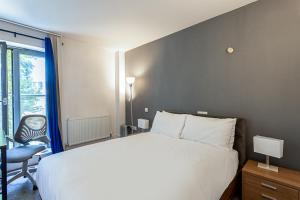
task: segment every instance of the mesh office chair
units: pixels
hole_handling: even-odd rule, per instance
[[[9,138],[9,141],[13,142],[14,146],[12,149],[7,149],[7,163],[22,163],[22,169],[14,176],[8,180],[8,184],[21,177],[27,177],[32,183],[34,188],[36,188],[36,184],[33,178],[28,169],[28,161],[36,154],[46,149],[45,145],[41,144],[42,145],[32,145],[28,142],[35,141],[39,141],[47,144],[50,142],[46,134],[47,126],[47,121],[45,116],[41,115],[27,115],[22,118],[16,133],[13,140]],[[16,145],[17,142],[20,145]]]

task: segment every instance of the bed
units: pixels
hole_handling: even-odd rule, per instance
[[[211,145],[187,140],[172,138],[152,132],[139,134],[86,146],[68,151],[45,158],[40,163],[38,168],[36,180],[40,195],[43,200],[80,200],[84,199],[113,200],[142,200],[206,200],[229,199],[235,189],[237,173],[245,161],[245,136],[246,132],[244,120],[238,119],[236,125],[235,133],[234,150],[225,149],[221,147],[217,148]]]

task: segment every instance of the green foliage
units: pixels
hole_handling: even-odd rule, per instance
[[[20,85],[21,105],[21,114],[25,112],[28,112],[33,113],[41,111],[42,108],[39,105],[40,101],[40,97],[35,95],[40,95],[42,92],[42,88],[37,85],[33,80],[32,75],[34,67],[32,60],[36,58],[32,56],[24,55],[20,55]]]

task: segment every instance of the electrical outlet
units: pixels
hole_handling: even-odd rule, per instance
[[[208,112],[206,111],[197,111],[197,114],[200,115],[208,115]]]
[[[148,114],[149,110],[146,106],[145,111],[146,114],[147,112]]]

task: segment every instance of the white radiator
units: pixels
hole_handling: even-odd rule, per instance
[[[76,145],[106,138],[111,137],[110,118],[109,116],[103,116],[99,117],[80,118],[76,118],[68,119],[67,122],[67,145],[69,146]]]

